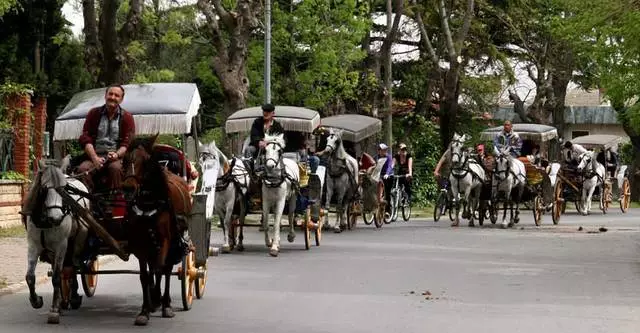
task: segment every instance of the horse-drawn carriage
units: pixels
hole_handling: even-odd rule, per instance
[[[154,145],[158,133],[180,135],[185,148],[188,135],[196,135],[196,119],[200,103],[200,96],[195,84],[181,83],[161,83],[156,84],[125,85],[126,96],[121,106],[133,115],[137,136],[157,135],[151,138],[137,138],[131,143],[123,161],[124,181],[123,190],[112,190],[106,187],[106,174],[101,172],[109,167],[107,162],[102,169],[93,168],[86,174],[74,174],[74,168],[81,159],[71,162],[66,157],[60,165],[41,163],[34,187],[54,188],[63,201],[57,207],[68,216],[78,220],[77,229],[86,231],[83,237],[87,242],[75,242],[80,252],[75,254],[73,266],[62,274],[59,270],[60,263],[52,264],[54,289],[61,274],[61,308],[80,308],[82,299],[79,294],[76,273],[80,276],[86,297],[92,297],[96,290],[99,274],[140,274],[144,298],[143,309],[136,319],[136,325],[146,325],[151,312],[162,303],[163,316],[173,317],[170,306],[169,281],[171,275],[177,276],[181,282],[182,305],[185,310],[190,310],[194,297],[200,298],[204,295],[207,279],[207,261],[209,254],[210,222],[205,213],[205,204],[209,193],[190,193],[186,179],[190,176],[186,173],[191,167],[184,152],[170,146]],[[85,118],[91,108],[102,106],[105,99],[105,89],[93,89],[75,95],[55,121],[54,146],[59,150],[54,154],[65,153],[65,141],[78,139],[81,135]],[[139,259],[140,270],[100,270],[98,258],[103,255],[115,255],[127,262],[132,253]],[[92,191],[74,178],[88,176],[94,183]],[[33,306],[42,305],[41,298],[32,290],[30,297]],[[148,195],[150,183],[164,189]],[[56,324],[58,314],[51,311],[49,321]],[[160,280],[165,277],[165,292],[160,295]],[[50,186],[44,183],[52,174],[56,180]],[[51,207],[44,205],[42,214],[50,214]],[[171,195],[178,190],[182,200],[177,200]],[[47,230],[39,229],[43,233],[56,231],[55,225]],[[176,272],[172,271],[175,264],[180,264]],[[155,281],[150,273],[155,270]],[[171,169],[176,175],[165,169]]]
[[[512,124],[512,130],[519,135],[523,142],[521,156],[517,158],[524,166],[526,177],[526,181],[519,199],[521,203],[531,202],[535,225],[540,225],[543,213],[553,211],[552,218],[554,224],[559,223],[558,207],[554,199],[554,187],[557,182],[557,176],[560,165],[556,163],[549,163],[548,152],[557,146],[558,133],[554,127],[537,124]],[[481,225],[487,211],[492,223],[497,222],[497,215],[499,199],[495,197],[493,180],[489,186],[485,185],[480,205],[479,220]],[[502,131],[504,127],[495,127],[482,132],[481,139],[490,140],[497,134]],[[516,214],[515,224],[518,219]]]
[[[324,151],[328,146],[330,154],[327,159],[328,180],[327,184],[331,183],[332,188],[329,192],[342,196],[346,195],[350,202],[343,202],[342,197],[339,201],[333,196],[325,201],[327,206],[332,203],[336,203],[340,224],[335,226],[337,232],[344,222],[343,215],[346,207],[346,227],[350,229],[354,228],[359,215],[363,216],[364,222],[368,225],[374,222],[378,229],[383,225],[385,207],[382,198],[377,195],[378,189],[380,169],[384,163],[384,159],[376,162],[367,151],[367,148],[375,146],[369,140],[375,139],[375,135],[380,132],[382,124],[379,119],[363,115],[353,114],[345,114],[322,118],[321,123],[322,128],[328,129],[326,136],[327,142],[325,147],[318,147]],[[349,177],[346,161],[354,157],[357,162],[358,178],[357,182]]]
[[[320,200],[324,183],[325,167],[319,166],[314,174],[311,170],[306,150],[306,145],[313,131],[320,124],[320,116],[318,112],[306,108],[290,106],[275,106],[275,118],[283,127],[285,133],[278,135],[265,135],[266,147],[258,152],[257,161],[251,158],[245,159],[245,168],[252,175],[247,193],[248,197],[247,208],[244,214],[253,213],[262,213],[262,226],[265,232],[265,241],[271,249],[270,254],[276,257],[279,251],[280,218],[285,210],[289,215],[289,224],[290,230],[287,238],[289,242],[293,242],[295,238],[296,215],[304,215],[303,221],[300,225],[305,235],[305,248],[309,249],[311,245],[311,233],[315,233],[315,245],[320,246],[322,227],[322,212],[320,208]],[[248,134],[254,121],[263,116],[262,108],[252,107],[237,111],[227,118],[224,131],[232,136],[232,145],[239,155],[245,156],[250,140]],[[275,215],[274,232],[274,240],[268,238],[268,217],[272,207]],[[260,175],[255,172],[256,166],[263,166],[266,171]],[[240,225],[241,231],[244,224],[241,219]]]
[[[571,201],[575,202],[577,211],[584,214],[588,214],[592,197],[599,201],[599,207],[605,214],[616,195],[619,199],[620,207],[623,213],[627,212],[630,202],[630,186],[628,178],[628,166],[620,164],[618,160],[608,158],[617,151],[618,146],[624,141],[623,137],[612,135],[587,135],[570,140],[574,144],[578,144],[589,151],[578,157],[578,165],[571,166],[565,165],[559,181],[556,185],[555,191],[556,201],[563,207],[559,213],[564,213],[566,209],[566,202]]]

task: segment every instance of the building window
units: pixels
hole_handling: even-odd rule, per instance
[[[578,137],[585,136],[589,135],[589,131],[573,131],[571,132],[572,136],[572,139],[574,139]]]

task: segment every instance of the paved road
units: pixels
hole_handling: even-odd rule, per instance
[[[353,232],[326,236],[321,247],[304,252],[300,233],[295,244],[284,244],[279,258],[269,258],[256,228],[247,233],[247,252],[211,258],[209,281],[206,298],[195,302],[190,312],[177,312],[175,319],[165,319],[154,316],[146,330],[157,332],[232,332],[236,333],[368,332],[640,332],[640,210],[624,215],[616,211],[603,217],[599,212],[585,218],[572,214],[565,215],[559,227],[552,227],[547,215],[545,227],[535,229],[528,211],[518,227],[508,230],[493,228],[449,228],[449,222],[419,221],[386,225],[380,230],[363,226]],[[45,310],[31,310],[24,293],[0,297],[0,333],[51,332],[121,332],[137,329],[132,324],[141,301],[137,276],[101,276],[96,297],[86,300],[81,310],[66,313],[59,327],[46,326]],[[49,284],[38,287],[49,303]],[[174,303],[177,309],[180,303],[179,291],[175,282]],[[135,263],[117,262],[110,267],[135,267]],[[598,229],[603,224],[609,229],[606,233],[587,233]]]

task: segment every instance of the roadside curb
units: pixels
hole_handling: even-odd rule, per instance
[[[6,287],[0,289],[0,297],[17,293],[28,287],[26,281],[23,281],[11,284]],[[98,258],[99,265],[107,264],[112,262],[118,259],[118,257],[114,255],[105,255],[107,256],[102,256]],[[50,280],[50,278],[45,274],[40,276],[36,276],[36,286],[40,285]],[[39,262],[40,265],[44,264],[51,266],[47,263]]]

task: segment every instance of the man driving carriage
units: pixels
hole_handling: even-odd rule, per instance
[[[503,149],[507,149],[512,156],[515,157],[521,156],[520,155],[523,143],[519,135],[512,130],[512,122],[508,120],[504,122],[503,131],[496,134],[493,141],[494,149],[494,153],[497,157]]]
[[[584,147],[578,144],[575,144],[570,141],[568,141],[564,144],[563,157],[566,166],[573,169],[577,168],[579,162],[578,160],[579,156],[588,151]]]
[[[83,181],[91,191],[95,190],[94,177],[102,174],[101,172],[106,165],[106,186],[112,191],[120,189],[122,184],[123,170],[122,160],[127,150],[128,146],[135,134],[135,124],[133,116],[120,106],[125,95],[125,89],[120,85],[111,85],[105,91],[105,105],[90,110],[85,119],[82,133],[78,140],[84,151],[83,160],[78,167],[78,172],[83,174]]]

